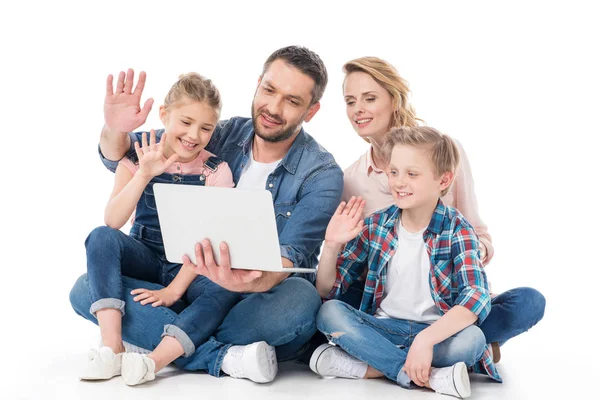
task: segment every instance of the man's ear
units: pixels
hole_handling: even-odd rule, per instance
[[[309,107],[309,108],[307,113],[304,119],[304,122],[309,122],[314,116],[318,111],[320,108],[320,102],[318,102]]]

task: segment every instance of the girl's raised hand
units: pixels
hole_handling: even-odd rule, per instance
[[[142,147],[136,141],[134,145],[136,151],[140,168],[138,172],[148,180],[163,173],[178,159],[178,155],[174,154],[167,160],[164,156],[164,144],[166,141],[166,132],[162,136],[161,140],[157,145],[155,131],[151,129],[149,141],[148,142],[146,132],[142,133]]]
[[[141,96],[145,85],[146,77],[145,71],[140,73],[137,84],[133,91],[134,72],[132,69],[128,69],[127,73],[121,71],[117,79],[116,89],[113,92],[113,75],[108,75],[106,85],[106,93],[104,105],[104,110],[105,124],[108,129],[120,132],[129,132],[134,130],[144,123],[152,107],[153,99],[147,99],[142,109],[140,106]]]
[[[325,237],[325,241],[331,244],[344,244],[356,237],[361,231],[364,225],[362,215],[366,203],[362,198],[353,196],[347,203],[343,202],[341,203],[332,217],[328,225]]]

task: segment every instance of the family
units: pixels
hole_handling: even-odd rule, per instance
[[[344,65],[343,95],[348,118],[356,133],[370,145],[366,153],[343,172],[333,157],[302,128],[320,110],[320,101],[329,80],[325,66],[317,54],[299,45],[276,50],[265,62],[252,103],[251,117],[220,120],[221,102],[219,91],[210,80],[194,72],[181,75],[158,110],[164,129],[147,132],[133,132],[146,121],[153,101],[140,102],[146,78],[142,71],[134,88],[134,71],[108,77],[104,110],[105,121],[98,151],[105,166],[115,173],[114,187],[105,211],[105,226],[94,229],[86,239],[87,269],[71,289],[70,300],[76,313],[100,326],[101,346],[91,351],[79,377],[84,380],[102,380],[121,375],[128,386],[151,381],[160,370],[172,363],[183,370],[204,371],[216,377],[226,375],[262,383],[274,381],[280,361],[300,360],[318,375],[353,379],[388,378],[405,388],[420,387],[461,398],[470,396],[469,373],[482,373],[501,383],[495,364],[500,360],[500,347],[508,340],[530,329],[544,317],[545,297],[534,288],[522,287],[493,295],[484,268],[495,255],[491,237],[479,215],[469,163],[461,145],[419,119],[409,101],[409,86],[392,65],[376,57],[355,58]],[[218,244],[220,264],[216,262],[212,244],[206,239],[195,245],[195,264],[186,256],[179,265],[166,261],[152,184],[165,183],[267,190],[272,193],[283,266],[291,268],[289,273],[231,269],[227,243]],[[315,273],[294,273],[293,267],[317,267]],[[129,220],[133,224],[129,236],[119,231]]]

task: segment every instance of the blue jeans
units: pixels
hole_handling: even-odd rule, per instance
[[[186,370],[204,370],[215,376],[220,376],[223,358],[231,345],[244,345],[263,340],[276,348],[277,360],[284,361],[296,359],[307,350],[307,343],[316,331],[315,318],[321,302],[315,287],[305,279],[290,277],[267,292],[240,295],[241,300],[235,305],[209,339],[197,347],[194,353],[188,357],[180,357],[174,363],[179,367]],[[131,296],[125,296],[127,313],[123,317],[123,337],[125,341],[150,350],[156,347],[163,326],[171,324],[180,316],[172,308],[143,306],[133,300]],[[76,313],[93,322],[98,323],[90,312],[91,301],[87,275],[82,275],[75,284],[70,294],[70,301]],[[161,285],[123,277],[121,282],[126,293],[134,288],[161,289]],[[181,307],[179,303],[173,306]]]
[[[326,335],[328,339],[350,354],[381,372],[388,378],[406,388],[410,388],[410,378],[401,370],[404,365],[409,349],[418,333],[429,326],[428,324],[390,318],[379,318],[360,311],[348,304],[338,300],[331,300],[323,304],[317,316],[317,328]],[[483,333],[478,327],[471,325],[440,343],[434,346],[432,367],[446,367],[462,361],[468,366],[474,365],[483,355],[486,348],[486,342]]]
[[[173,280],[181,268],[181,264],[170,263],[165,259],[161,236],[153,238],[151,233],[143,234],[133,233],[129,236],[118,230],[103,226],[95,229],[91,232],[86,241],[87,263],[88,267],[87,282],[90,304],[88,314],[95,318],[96,311],[108,308],[119,309],[123,315],[130,312],[127,300],[131,299],[130,290],[140,287],[125,288],[121,278],[125,276],[156,283],[166,286]],[[192,355],[198,345],[205,342],[221,323],[231,308],[239,301],[240,295],[226,290],[204,277],[198,276],[189,287],[184,298],[188,306],[174,319],[164,326],[164,333],[158,337],[167,335],[176,338],[182,346],[186,357]]]
[[[535,289],[528,287],[521,287],[508,290],[498,295],[492,299],[492,306],[489,314],[480,327],[486,338],[487,343],[498,342],[501,346],[508,340],[520,334],[525,332],[538,323],[542,318],[544,314],[546,301],[543,295]],[[359,308],[364,288],[364,281],[357,281],[350,286],[340,299],[356,308]]]
[[[546,303],[545,298],[540,292],[535,289],[527,287],[521,287],[506,291],[493,298],[491,310],[487,317],[480,326],[486,338],[487,343],[498,342],[501,346],[508,340],[520,334],[525,332],[538,323],[543,317]]]

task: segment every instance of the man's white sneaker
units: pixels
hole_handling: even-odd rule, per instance
[[[430,387],[438,393],[450,395],[460,398],[468,398],[471,394],[470,383],[467,368],[464,362],[459,362],[450,367],[438,368],[432,368],[429,380]]]
[[[145,354],[131,353],[124,353],[122,361],[122,375],[123,379],[128,386],[133,386],[147,382],[155,379],[155,362]]]
[[[89,360],[85,367],[83,373],[79,375],[81,380],[105,380],[121,374],[122,353],[116,355],[110,347],[103,346],[98,349],[91,349],[88,354]]]
[[[324,377],[338,377],[356,379],[360,379],[364,377],[368,368],[368,364],[359,360],[345,352],[344,350],[336,346],[329,344],[322,344],[312,354],[309,364],[312,371]]]
[[[221,369],[226,374],[234,378],[246,378],[257,383],[267,383],[273,381],[278,371],[278,367],[275,349],[263,341],[244,346],[231,346],[224,357]]]

